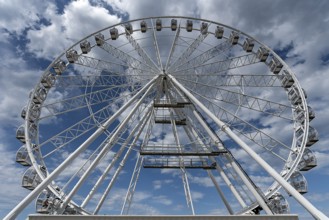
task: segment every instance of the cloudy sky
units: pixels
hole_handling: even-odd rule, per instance
[[[305,174],[309,184],[309,191],[305,196],[322,211],[329,215],[329,193],[328,189],[329,179],[329,98],[328,94],[329,78],[329,46],[328,42],[329,30],[329,3],[325,0],[312,1],[306,0],[293,1],[279,0],[274,1],[268,0],[238,0],[234,1],[224,0],[161,0],[157,1],[145,0],[110,0],[52,1],[32,0],[28,1],[10,0],[0,0],[0,55],[1,59],[0,72],[0,139],[0,152],[1,156],[0,167],[0,218],[10,211],[28,192],[19,186],[24,169],[15,163],[15,152],[21,146],[15,138],[16,128],[23,122],[19,115],[27,101],[29,92],[37,81],[45,68],[65,49],[83,37],[100,29],[126,20],[152,16],[177,15],[195,17],[217,21],[229,25],[249,34],[277,51],[286,51],[284,59],[289,64],[307,93],[309,105],[316,111],[316,117],[311,123],[320,133],[320,141],[312,147],[316,153],[318,161],[318,167]],[[173,198],[169,198],[163,194],[144,191],[134,197],[142,203],[149,199],[157,200],[160,204],[148,208],[155,214],[162,213],[161,206],[169,206],[173,204]],[[289,199],[293,213],[299,213],[302,220],[311,217],[293,200]],[[161,181],[152,181],[154,191],[172,183],[169,178]],[[194,192],[195,200],[206,199],[202,191]],[[29,206],[19,219],[35,208]],[[118,189],[117,197],[124,194],[123,189]],[[197,178],[191,181],[199,182]]]

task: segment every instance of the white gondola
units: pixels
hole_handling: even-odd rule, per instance
[[[186,28],[187,32],[192,32],[193,28],[193,21],[191,20],[187,20],[186,23]]]
[[[31,166],[32,163],[27,151],[26,145],[24,145],[26,144],[22,145],[19,149],[16,154],[16,162],[24,166]]]
[[[172,31],[176,31],[177,27],[177,20],[176,19],[172,19],[171,22],[171,29]]]
[[[39,86],[35,89],[34,95],[32,99],[34,103],[34,104],[39,105],[37,104],[41,104],[43,103],[47,96],[47,90],[41,85]],[[32,92],[31,93],[32,95]]]
[[[80,45],[81,50],[83,54],[86,54],[91,51],[91,46],[90,42],[85,40],[86,41],[81,42]]]
[[[32,165],[31,167],[26,170],[23,176],[22,181],[22,187],[26,188],[30,190],[32,190],[36,188],[40,183],[42,181],[40,177],[37,173],[37,172]],[[46,170],[46,168],[42,166],[40,166],[40,170],[41,170],[44,176],[46,176],[47,175]]]
[[[279,193],[277,192],[269,198],[269,202],[268,204],[271,208],[274,213],[277,214],[288,214],[290,213],[289,204],[287,200]]]
[[[232,31],[229,38],[230,42],[232,45],[236,45],[238,43],[239,35],[236,31]]]
[[[39,194],[36,200],[36,212],[42,214],[49,214],[51,212],[52,206],[52,201],[53,197],[51,192],[46,189]]]
[[[62,201],[51,192],[47,189],[45,189],[39,194],[36,200],[36,212],[42,214],[51,214],[56,208],[60,206],[61,202]]]
[[[301,104],[302,100],[302,99],[297,88],[294,86],[293,85],[288,93],[288,97],[292,104],[295,105]],[[304,89],[302,89],[303,94],[306,99],[307,97],[306,93]]]
[[[105,39],[103,34],[100,33],[95,35],[95,39],[97,46],[102,46],[104,43],[104,39]]]
[[[316,143],[319,139],[319,135],[317,131],[314,127],[309,126],[308,138],[307,141],[306,146],[310,146]]]
[[[53,68],[58,75],[61,75],[64,70],[66,69],[66,65],[64,61],[60,60],[58,61],[54,64]]]
[[[308,186],[306,178],[300,173],[302,172],[296,171],[291,175],[291,176],[288,181],[299,193],[303,194],[307,193],[308,189]]]
[[[215,37],[218,39],[222,39],[224,31],[224,28],[219,26],[217,26],[215,32]]]
[[[29,120],[30,122],[34,122],[40,117],[41,111],[41,106],[36,104],[31,103],[31,106],[29,110]]]
[[[317,166],[317,160],[315,154],[309,148],[305,148],[302,156],[301,160],[298,165],[298,169],[301,171],[307,171]]]
[[[315,117],[315,113],[313,109],[309,106],[306,107],[308,107],[309,119],[310,121],[314,119]]]
[[[287,70],[283,70],[282,77],[281,81],[283,89],[284,88],[289,88],[294,84],[294,80],[292,76]]]
[[[157,31],[161,31],[162,27],[162,21],[158,18],[156,21],[156,29]]]
[[[125,24],[125,31],[126,35],[131,35],[133,32],[133,28],[131,24],[132,23],[127,23],[129,24]]]
[[[243,44],[243,49],[247,52],[251,52],[254,46],[254,41],[252,39],[246,38]]]
[[[46,74],[42,76],[41,80],[41,84],[42,84],[44,88],[49,89],[55,84],[55,80],[56,80],[54,75],[50,72],[47,72]]]
[[[25,144],[26,143],[25,138],[25,127],[26,126],[22,125],[20,126],[19,126],[16,132],[16,138],[21,141],[21,142]]]
[[[117,28],[114,28],[110,29],[110,36],[112,40],[114,40],[118,39],[119,35],[118,33],[118,29]]]
[[[26,116],[27,106],[24,106],[22,109],[21,114],[21,116],[24,120]]]
[[[297,108],[295,111],[297,121],[303,124],[305,120],[305,112],[301,109]],[[309,115],[309,121],[311,121],[315,118],[315,114],[313,110],[310,106],[307,106]]]
[[[144,33],[147,31],[147,24],[143,19],[143,22],[142,20],[140,24],[141,28],[141,32]]]
[[[283,66],[283,64],[275,57],[273,57],[269,64],[270,69],[274,74],[278,74],[281,70]]]
[[[208,33],[208,24],[206,22],[202,22],[200,26],[200,32],[204,35]]]
[[[30,112],[29,116],[29,120],[30,122],[34,122],[38,117],[39,119],[39,117],[41,113],[40,105],[37,105],[33,103],[31,103],[31,106],[29,112]],[[26,116],[27,106],[26,106],[22,109],[21,116],[24,119],[26,119]]]
[[[34,139],[37,135],[37,125],[34,123],[30,123],[29,125],[29,129],[28,129],[30,137],[29,135],[29,137],[32,139]]]
[[[265,62],[269,55],[269,53],[267,49],[263,47],[259,47],[257,53],[257,55],[256,55],[258,59],[260,59],[261,62]]]
[[[79,56],[76,50],[72,49],[66,52],[66,57],[69,62],[69,63],[73,63],[77,61]]]

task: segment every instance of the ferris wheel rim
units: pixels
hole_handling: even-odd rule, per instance
[[[244,33],[239,30],[229,26],[216,22],[208,20],[202,19],[196,19],[191,17],[173,16],[162,16],[158,17],[154,17],[142,18],[128,21],[113,25],[100,30],[91,34],[74,44],[66,50],[59,56],[50,64],[42,75],[43,76],[49,72],[49,71],[60,58],[64,56],[66,52],[70,50],[75,46],[98,33],[108,30],[111,28],[132,22],[145,20],[149,19],[166,18],[170,18],[191,19],[201,21],[209,22],[220,25],[224,26],[229,29],[237,31],[241,34],[251,38],[270,51],[271,54],[281,62],[295,80],[295,84],[299,92],[302,93],[302,89],[294,73],[290,69],[288,65],[276,54],[273,50],[249,35]],[[305,119],[305,129],[304,131],[302,148],[297,155],[296,161],[290,169],[291,170],[295,170],[299,162],[305,148],[306,137],[308,133],[309,121]],[[30,158],[32,159],[32,163],[36,170],[42,178],[44,178],[38,166],[39,165],[37,161],[34,156],[31,144],[31,140],[29,139],[29,135],[26,135],[27,136],[26,140],[26,144]],[[29,134],[29,127],[30,123],[28,119],[29,117],[32,100],[31,98],[28,105],[26,117],[25,122],[25,134]],[[307,105],[306,98],[303,96],[301,96],[302,104],[305,108]],[[268,192],[268,196],[272,195],[280,189],[273,189]],[[288,179],[293,172],[294,171],[289,171],[284,178]],[[306,118],[308,118],[308,112],[306,107],[305,112]],[[30,96],[33,97],[35,89]],[[41,81],[35,86],[37,87],[41,82]],[[53,188],[52,191],[57,192]],[[275,187],[281,187],[279,186],[272,186]]]

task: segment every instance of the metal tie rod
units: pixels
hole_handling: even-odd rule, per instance
[[[224,132],[230,137],[243,149],[266,171],[289,193],[312,215],[316,219],[325,220],[329,220],[329,218],[305,198],[292,186],[279,174],[265,161],[255,152],[242,140],[223,122],[218,118],[209,110],[196,98],[183,86],[171,75],[167,76],[172,80],[173,84],[177,86],[186,96],[212,119],[222,130]]]

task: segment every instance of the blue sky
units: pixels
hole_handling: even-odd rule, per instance
[[[327,88],[329,84],[328,71],[329,46],[328,42],[329,30],[329,5],[327,1],[286,1],[282,0],[274,1],[267,0],[231,1],[226,0],[160,1],[143,0],[135,1],[116,0],[46,1],[35,0],[29,1],[0,1],[0,89],[0,153],[2,157],[0,164],[0,218],[10,211],[29,192],[20,186],[21,178],[25,168],[15,163],[15,154],[20,145],[15,136],[16,128],[23,122],[19,115],[23,106],[27,103],[29,92],[37,82],[42,72],[60,53],[83,37],[100,29],[126,20],[152,16],[169,15],[190,16],[217,21],[244,31],[274,49],[290,66],[308,95],[308,103],[316,111],[316,116],[311,125],[319,131],[320,141],[311,147],[316,153],[318,164],[316,168],[304,174],[308,181],[310,191],[304,196],[329,216],[329,193],[328,189],[329,179],[329,136],[328,132],[329,116],[329,100]],[[134,210],[146,210],[153,214],[162,214],[171,209],[177,215],[191,212],[186,206],[183,187],[178,181],[181,177],[174,171],[145,170],[140,175],[146,182],[140,185],[134,199],[140,204]],[[205,173],[193,171],[190,179],[192,194],[195,200],[196,212],[200,214],[223,213],[224,206],[217,206],[212,203],[215,192],[211,187]],[[107,204],[111,208],[104,210],[104,213],[118,214],[126,187],[120,187],[129,184],[130,176],[125,172],[119,178],[120,184],[113,189],[113,193]],[[312,219],[293,199],[288,198],[293,213],[298,213],[301,219]],[[22,213],[19,219],[24,219],[27,213],[34,212],[34,203]],[[129,162],[128,168],[133,169],[134,164]],[[201,208],[208,205],[208,209]],[[264,183],[269,182],[264,178]],[[169,193],[173,191],[178,194]]]

